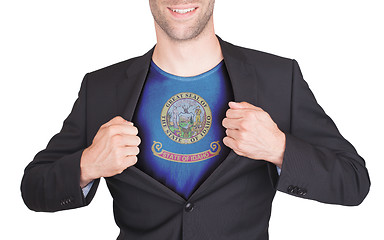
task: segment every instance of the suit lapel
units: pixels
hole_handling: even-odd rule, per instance
[[[145,82],[149,68],[154,48],[152,49],[142,56],[132,60],[132,62],[129,66],[126,71],[126,77],[121,80],[117,85],[117,90],[116,88],[117,96],[117,104],[118,114],[121,114],[124,119],[131,121],[137,104]]]
[[[224,60],[231,82],[234,94],[235,101],[238,102],[245,101],[257,105],[257,87],[258,79],[257,75],[256,70],[253,66],[249,64],[246,55],[244,55],[240,48],[222,40],[220,37],[218,37],[221,47],[224,58]]]

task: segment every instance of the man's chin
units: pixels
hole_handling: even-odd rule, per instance
[[[203,31],[201,30],[196,29],[196,30],[180,31],[176,32],[177,31],[167,33],[166,31],[166,35],[173,41],[179,42],[183,42],[190,41],[196,39],[200,36],[201,36]]]

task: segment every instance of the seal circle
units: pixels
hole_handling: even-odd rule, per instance
[[[175,95],[168,99],[161,112],[161,126],[167,136],[174,141],[181,144],[191,144],[199,141],[206,136],[211,126],[212,120],[212,116],[210,108],[207,102],[199,95],[189,92],[183,92]]]

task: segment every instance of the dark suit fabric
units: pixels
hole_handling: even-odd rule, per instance
[[[118,239],[185,239],[212,239],[229,240],[268,239],[268,226],[272,201],[277,190],[300,197],[327,203],[347,205],[357,205],[361,203],[369,191],[370,181],[364,160],[359,156],[352,145],[341,136],[335,125],[318,104],[303,77],[296,61],[257,51],[235,46],[219,39],[225,62],[231,81],[234,93],[235,101],[245,101],[262,108],[268,113],[286,135],[286,147],[281,175],[279,177],[274,165],[265,161],[248,159],[237,155],[232,151],[222,163],[196,191],[187,201],[134,166],[130,167],[118,175],[105,179],[114,201],[114,213],[116,222],[121,230]],[[52,138],[46,148],[37,154],[32,162],[26,167],[21,186],[23,199],[31,210],[51,212],[76,208],[88,205],[94,196],[100,180],[96,180],[88,195],[84,198],[79,184],[80,172],[80,159],[83,150],[90,145],[100,126],[118,115],[130,121],[145,81],[153,51],[153,49],[144,55],[86,74],[81,86],[78,98],[73,107],[60,132]]]

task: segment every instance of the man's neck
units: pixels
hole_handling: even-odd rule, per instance
[[[155,63],[163,70],[171,74],[179,76],[195,76],[210,70],[218,64],[223,58],[219,42],[212,28],[211,31],[203,31],[199,36],[194,39],[183,41],[176,41],[171,39],[167,36],[162,35],[164,32],[157,32],[157,43],[152,58]]]

